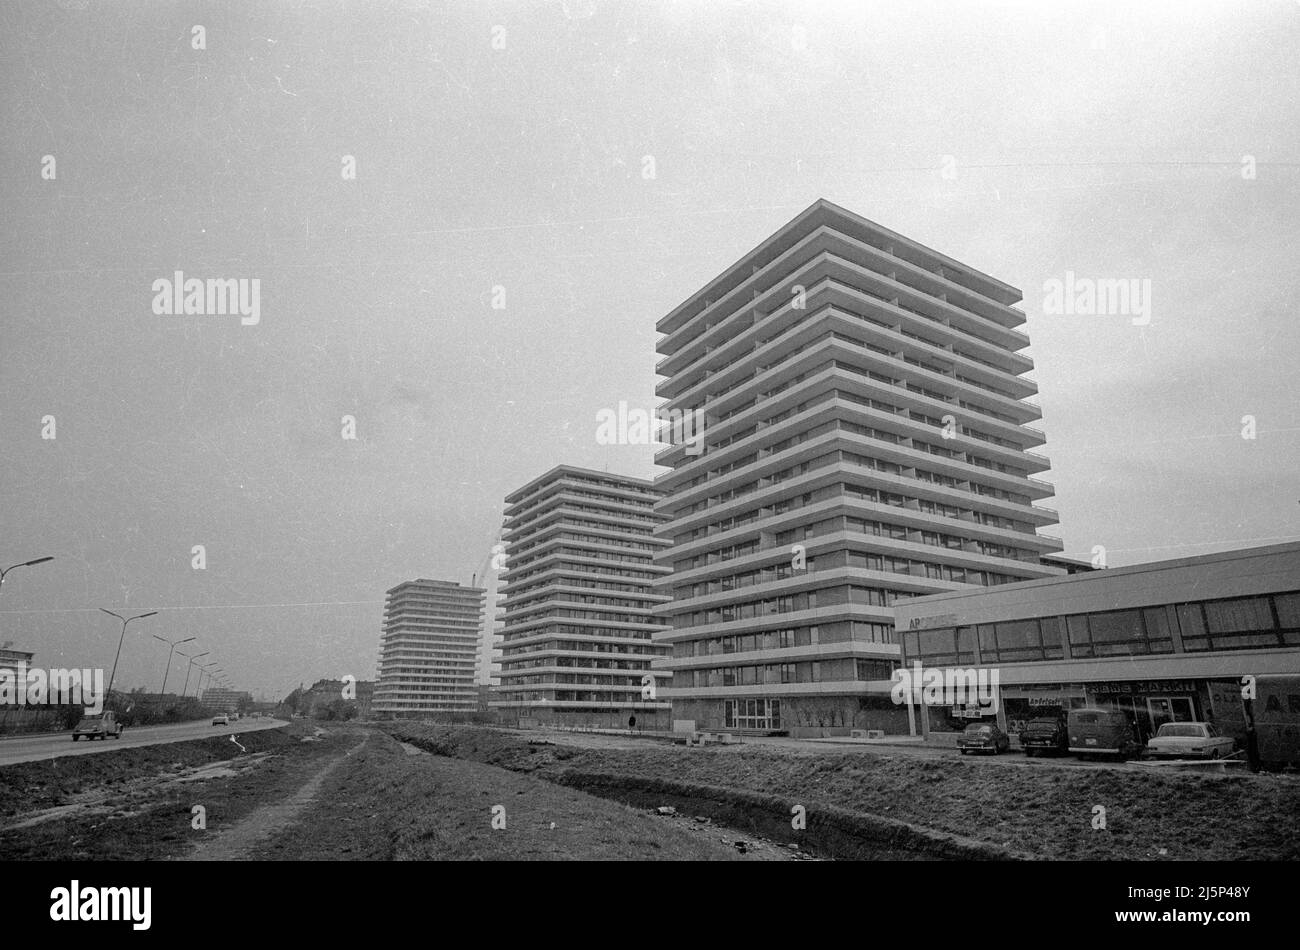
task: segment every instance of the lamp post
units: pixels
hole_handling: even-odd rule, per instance
[[[4,577],[7,573],[17,568],[36,565],[54,560],[53,556],[47,556],[13,565],[0,571],[0,586],[2,586]]]
[[[212,662],[205,671],[208,676],[208,688],[210,691],[214,682],[220,682],[220,677],[224,674],[224,670],[217,663]]]
[[[200,665],[199,679],[196,688],[196,699],[202,687],[204,674],[209,677],[209,683],[211,683],[211,679],[215,670],[219,668],[217,663],[213,662],[205,665]]]
[[[187,667],[186,681],[183,689],[182,698],[184,698],[188,690],[188,680],[192,672],[196,660],[208,655],[210,655],[208,651],[204,653],[187,657],[189,664]],[[186,656],[184,653],[180,655]],[[197,689],[196,691],[196,699],[197,697]]]
[[[124,618],[114,612],[101,607],[100,610],[122,621],[122,629],[108,687],[105,696],[106,702],[111,695],[112,686],[115,679],[115,674],[124,640],[127,625],[132,621],[156,615],[158,611],[153,611],[128,618]]]
[[[160,696],[165,694],[165,686],[169,673],[172,656],[178,645],[196,640],[196,636],[176,641],[172,641],[154,634],[154,638],[170,645],[168,660],[161,689],[160,690]]]

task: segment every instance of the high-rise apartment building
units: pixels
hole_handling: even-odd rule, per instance
[[[653,533],[664,518],[654,510],[660,495],[649,481],[560,465],[506,497],[504,541],[506,562],[502,582],[501,674],[491,705],[506,719],[533,719],[549,723],[624,728],[667,729],[670,704],[660,697],[660,682],[670,674],[652,669],[652,660],[665,657],[668,647],[654,643],[653,635],[664,627],[652,617],[652,609],[668,600],[667,594],[653,591],[651,583],[669,573],[668,565],[656,565],[653,558],[669,543]]]
[[[424,715],[475,714],[478,709],[478,693],[475,680],[485,589],[447,581],[419,579],[401,583],[387,592],[378,681],[374,689],[372,711],[379,718],[415,718]]]
[[[1063,573],[1039,560],[1062,545],[1037,530],[1058,521],[1055,512],[1036,503],[1054,494],[1051,485],[1032,476],[1049,468],[1049,460],[1031,449],[1043,444],[1028,357],[1017,289],[823,200],[818,201],[658,322],[662,412],[702,415],[704,449],[680,440],[655,457],[673,470],[654,481],[666,495],[657,507],[669,521],[657,532],[673,544],[656,558],[673,573],[656,588],[673,596],[657,615],[671,628],[656,637],[673,651],[661,668],[671,671],[672,716],[709,728],[817,733],[877,727],[906,732],[906,716],[888,700],[889,679],[900,655],[891,606],[899,599],[974,585],[991,586]]]

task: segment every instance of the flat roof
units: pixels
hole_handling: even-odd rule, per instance
[[[537,486],[555,480],[562,475],[569,474],[623,482],[635,487],[658,491],[655,487],[651,479],[589,469],[561,463],[507,495],[505,500],[508,505],[520,499]]]
[[[915,597],[898,604],[899,608],[914,604],[928,604],[955,600],[997,592],[1044,588],[1056,585],[1081,585],[1107,583],[1117,577],[1205,564],[1300,552],[1300,540],[1265,546],[1238,549],[1188,557],[1158,561],[1072,574],[1068,574],[992,587],[975,587],[967,590],[951,591]]]
[[[1018,288],[846,209],[824,198],[819,199],[753,248],[658,321],[656,328],[661,333],[671,333],[684,323],[683,316],[702,299],[732,286],[750,275],[753,258],[781,242],[795,243],[794,238],[823,224],[835,221],[856,231],[866,231],[934,259],[944,267],[986,284],[990,293],[984,293],[992,299],[1007,306],[1022,299],[1022,293]]]
[[[391,594],[408,586],[415,585],[450,588],[454,588],[469,592],[484,592],[486,588],[464,586],[455,581],[428,579],[424,577],[411,580],[404,581],[385,592]]]

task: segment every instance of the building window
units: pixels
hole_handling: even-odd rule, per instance
[[[1300,645],[1300,633],[1293,625],[1298,618],[1294,615],[1297,593],[1216,600],[1178,605],[1177,612],[1184,648],[1188,652],[1211,650],[1230,650],[1277,647],[1283,645]]]
[[[888,680],[892,678],[894,667],[892,662],[885,660],[872,660],[856,658],[856,678],[863,681]]]
[[[919,660],[922,664],[935,666],[972,665],[976,662],[975,647],[976,643],[975,630],[969,626],[956,629],[949,628],[921,631],[906,631],[903,637],[905,658],[909,662]]]
[[[776,730],[781,728],[780,700],[739,699],[724,701],[724,720],[726,728],[766,730]]]

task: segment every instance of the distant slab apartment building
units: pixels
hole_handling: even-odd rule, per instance
[[[549,723],[623,728],[662,729],[669,727],[670,705],[659,696],[659,683],[670,674],[652,668],[652,661],[665,656],[669,648],[654,643],[653,635],[663,629],[651,612],[668,598],[651,587],[670,570],[653,559],[668,543],[653,533],[664,518],[654,510],[660,495],[649,481],[561,465],[507,496],[505,540],[506,570],[502,578],[503,613],[500,684],[490,705],[505,719],[530,719]]]
[[[672,717],[695,720],[698,727],[816,734],[876,727],[907,731],[887,694],[899,654],[892,607],[897,600],[921,594],[1029,580],[1063,573],[1040,559],[1062,545],[1037,530],[1058,521],[1055,512],[1036,503],[1053,495],[1052,486],[1032,476],[1049,468],[1048,459],[1030,450],[1043,444],[1033,382],[1022,377],[1031,367],[1017,289],[827,202],[818,201],[659,321],[659,393],[667,413],[704,412],[704,452],[679,441],[655,457],[673,471],[654,480],[665,496],[657,508],[668,520],[657,533],[672,543],[655,560],[673,571],[656,588],[673,597],[658,613],[667,630],[656,639],[670,648]]]
[[[250,693],[245,691],[238,691],[231,689],[217,687],[206,689],[202,692],[200,701],[203,706],[218,711],[227,713],[236,712],[252,703],[252,697]]]
[[[485,589],[442,580],[418,579],[401,583],[387,592],[378,681],[373,692],[372,711],[377,718],[418,718],[424,716],[472,715],[478,711],[476,672],[484,607]]]

